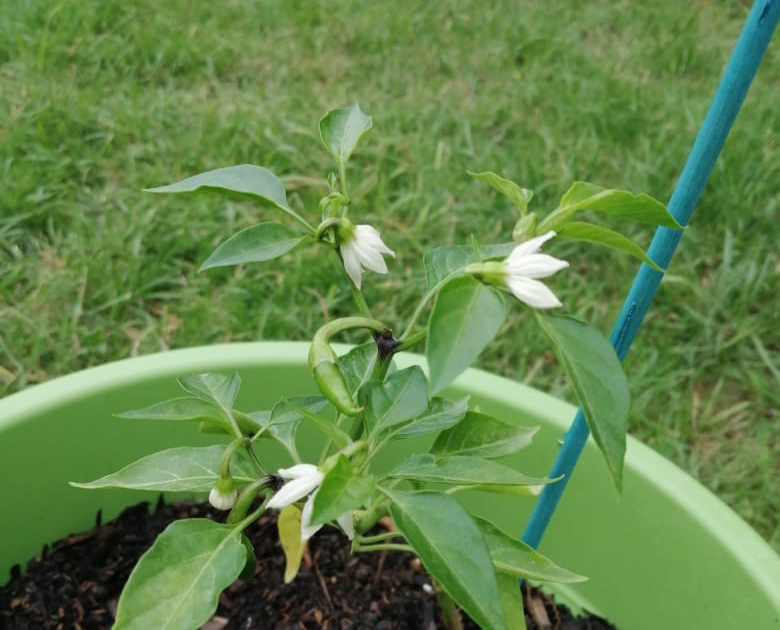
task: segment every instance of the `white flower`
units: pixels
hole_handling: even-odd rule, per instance
[[[231,509],[235,504],[237,497],[237,491],[235,490],[224,492],[217,488],[219,487],[215,487],[210,491],[208,499],[210,504],[216,509],[225,511]]]
[[[310,464],[298,464],[290,468],[278,470],[278,474],[288,482],[272,497],[268,504],[269,508],[281,509],[307,496],[308,498],[303,508],[301,516],[301,539],[303,543],[313,536],[323,525],[310,525],[314,499],[324,476],[317,466]],[[337,518],[337,522],[351,541],[354,537],[354,528],[352,512],[348,511]]]
[[[323,475],[315,465],[309,464],[299,464],[287,469],[279,469],[278,474],[287,482],[272,498],[268,504],[269,508],[281,509],[299,500],[308,495],[318,488],[323,479]]]
[[[395,253],[386,246],[377,230],[369,225],[355,225],[354,234],[347,236],[340,245],[340,250],[346,272],[359,290],[361,285],[362,268],[384,274],[389,271],[382,255],[389,255],[395,258]]]
[[[545,242],[556,236],[555,231],[550,231],[545,234],[531,239],[516,246],[505,261],[506,275],[503,281],[516,298],[532,307],[540,309],[547,309],[562,306],[561,302],[548,287],[536,279],[548,277],[569,266],[568,262],[558,259],[546,254],[538,253]]]

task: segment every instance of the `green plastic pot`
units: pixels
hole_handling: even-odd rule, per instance
[[[780,628],[780,558],[745,522],[695,480],[642,444],[629,438],[623,497],[617,496],[596,447],[587,448],[540,549],[559,563],[590,578],[589,582],[555,590],[568,602],[607,617],[623,630]],[[176,376],[203,371],[239,372],[243,378],[238,407],[249,410],[267,407],[281,396],[314,389],[306,365],[307,344],[275,342],[224,345],[187,349],[121,361],[63,377],[0,400],[0,469],[3,478],[0,556],[0,583],[7,581],[11,567],[39,553],[43,544],[91,527],[99,509],[105,522],[127,505],[156,498],[146,493],[122,491],[90,491],[74,489],[66,482],[92,480],[158,448],[214,442],[215,436],[199,434],[191,423],[158,423],[112,418],[112,414],[180,395]],[[510,461],[527,474],[545,475],[574,412],[574,407],[540,392],[480,371],[470,370],[449,391],[471,395],[472,404],[512,422],[541,428],[532,445]],[[509,531],[520,533],[532,507],[532,499],[504,499],[475,493],[466,500]],[[304,434],[302,451],[317,452],[314,439]],[[280,452],[268,452],[271,466],[286,464]],[[399,357],[401,365],[421,360],[413,356]],[[422,449],[425,444],[409,441],[407,449]]]

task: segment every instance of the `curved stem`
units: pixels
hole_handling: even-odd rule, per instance
[[[425,294],[413,313],[411,318],[405,330],[399,339],[403,342],[410,334],[427,303],[432,299],[445,284],[454,278],[462,275],[463,269],[459,269],[450,273],[441,280]]]
[[[315,333],[315,337],[320,337],[327,343],[333,335],[352,329],[357,329],[362,328],[381,333],[388,329],[383,323],[375,319],[361,316],[350,316],[332,320],[324,325]]]
[[[230,442],[225,449],[220,460],[219,475],[222,478],[227,479],[231,477],[230,470],[230,463],[234,454],[239,447],[250,444],[249,439],[243,436]],[[263,473],[266,471],[262,470],[259,472]]]
[[[332,217],[322,221],[316,230],[315,234],[315,238],[319,241],[321,241],[325,233],[329,228],[338,226],[342,222],[340,218]]]

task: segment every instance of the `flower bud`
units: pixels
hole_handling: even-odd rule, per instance
[[[535,213],[531,212],[518,220],[515,225],[513,230],[512,237],[513,241],[520,243],[528,240],[536,235],[537,217]]]
[[[210,491],[209,498],[209,503],[216,509],[225,511],[230,509],[235,505],[238,494],[232,477],[223,478],[221,476],[217,481],[214,488]]]

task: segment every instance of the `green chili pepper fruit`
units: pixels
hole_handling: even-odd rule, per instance
[[[357,406],[348,389],[343,375],[337,363],[338,357],[322,336],[315,335],[309,353],[309,364],[312,370],[316,382],[321,392],[338,410],[347,415],[354,416],[360,412],[361,408]]]
[[[344,377],[337,364],[328,361],[319,363],[313,370],[315,380],[322,394],[340,411],[349,416],[357,415],[362,409],[356,405],[347,387]]]

